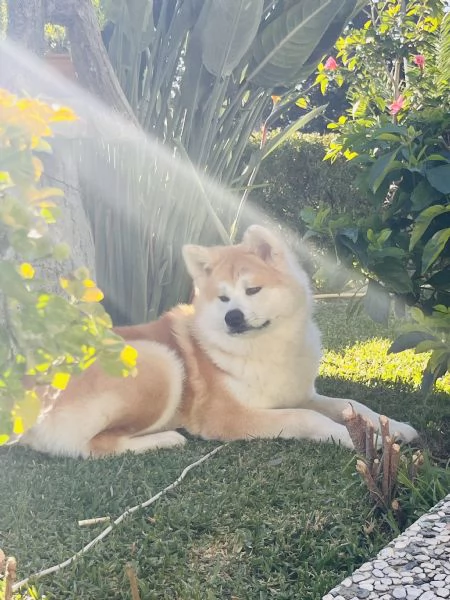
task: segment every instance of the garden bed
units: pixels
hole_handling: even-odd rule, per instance
[[[375,559],[363,565],[349,577],[323,597],[323,600],[378,600],[442,600],[450,597],[450,494],[424,515],[384,549],[380,551]]]

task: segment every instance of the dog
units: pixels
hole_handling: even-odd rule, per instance
[[[308,278],[283,241],[264,227],[253,225],[244,234],[242,244],[211,247],[188,245],[183,247],[183,259],[196,287],[192,305],[179,305],[152,323],[114,329],[138,351],[136,377],[121,378],[108,375],[95,363],[82,374],[74,376],[51,408],[43,413],[35,426],[22,436],[20,443],[50,454],[77,457],[99,457],[126,452],[143,452],[151,449],[181,446],[186,440],[178,428],[201,438],[227,441],[257,438],[290,438],[335,442],[351,449],[353,445],[343,419],[343,411],[350,403],[356,412],[368,418],[377,427],[379,415],[364,405],[352,400],[327,397],[316,392],[315,381],[321,357],[320,333],[313,319],[313,300]],[[410,442],[419,435],[409,424],[390,420],[391,431],[403,441]]]

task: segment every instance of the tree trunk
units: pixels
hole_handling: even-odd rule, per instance
[[[129,121],[137,125],[137,120],[122,89],[111,64],[101,36],[101,32],[93,4],[91,0],[43,0],[46,17],[47,21],[67,27],[66,28],[70,44],[72,58],[81,86],[97,97],[107,101],[108,107],[122,115]]]
[[[44,28],[45,23],[42,0],[8,0],[7,4],[8,10],[8,35],[13,41],[18,42],[22,46],[40,56],[44,54],[45,49]]]

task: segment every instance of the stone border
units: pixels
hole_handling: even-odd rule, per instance
[[[450,599],[450,494],[429,511],[421,517],[386,547],[378,553],[376,559],[365,563],[350,576],[324,596],[322,600],[437,600]]]

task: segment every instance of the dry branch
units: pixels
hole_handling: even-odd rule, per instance
[[[101,517],[88,519],[80,520],[78,522],[78,526],[82,527],[85,526],[90,526],[110,521],[110,517],[108,516],[104,516],[106,517]]]
[[[136,573],[132,565],[128,563],[125,569],[130,582],[132,600],[141,600],[138,587],[138,582],[137,578]]]
[[[380,415],[381,449],[381,455],[377,457],[377,452],[374,441],[375,433],[373,424],[368,420],[355,413],[354,408],[350,405],[344,412],[344,420],[355,447],[361,455],[356,464],[356,469],[365,483],[376,506],[387,510],[391,509],[397,514],[401,511],[400,503],[394,497],[397,486],[397,480],[401,457],[401,449],[399,444],[395,443],[390,434],[389,421],[387,417]],[[423,463],[423,455],[419,452],[414,454],[410,469],[410,478],[414,480],[420,467]]]
[[[4,600],[12,600],[13,594],[13,585],[16,579],[16,572],[17,566],[15,557],[9,557],[6,562],[5,575],[5,583]]]
[[[366,444],[365,422],[362,416],[355,412],[353,406],[349,403],[348,407],[343,412],[344,421],[355,448],[360,454],[365,454]]]

